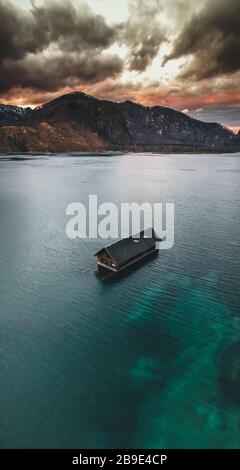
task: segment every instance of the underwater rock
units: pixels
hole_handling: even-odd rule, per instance
[[[240,406],[240,339],[230,345],[224,352],[222,356],[220,367],[220,374],[219,379],[221,391],[224,396],[224,398],[229,404],[234,405]]]

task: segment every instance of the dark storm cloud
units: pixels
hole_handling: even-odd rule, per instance
[[[19,61],[8,60],[0,64],[0,92],[1,94],[14,87],[29,88],[35,89],[41,91],[53,91],[65,86],[76,86],[80,83],[95,83],[109,77],[113,77],[122,71],[122,62],[118,57],[109,55],[100,54],[97,58],[93,52],[90,52],[81,54],[69,53],[52,54],[48,57],[34,55]]]
[[[10,2],[0,0],[0,61],[7,59],[20,59],[24,57],[27,52],[33,53],[43,48],[48,41],[39,27],[34,20],[33,16],[30,14],[14,7]]]
[[[118,57],[103,52],[114,42],[114,29],[107,25],[103,17],[94,13],[83,3],[76,9],[69,0],[58,1],[46,0],[40,8],[33,3],[31,10],[27,12],[15,7],[9,2],[0,0],[0,93],[16,87],[29,88],[40,90],[54,90],[66,85],[87,82],[93,83],[108,77],[113,77],[122,71],[122,60]]]
[[[150,65],[152,61],[157,54],[161,44],[165,39],[162,27],[158,19],[158,16],[161,11],[161,5],[160,0],[130,0],[129,5],[129,10],[130,14],[128,20],[119,28],[121,40],[130,48],[129,61],[129,66],[130,70],[143,71]]]
[[[186,77],[192,77],[196,79],[202,79],[222,74],[226,74],[238,71],[240,68],[240,37],[239,32],[240,0],[209,0],[198,13],[195,13],[187,23],[178,37],[174,45],[173,51],[167,58],[167,60],[174,59],[190,54],[194,55],[191,62],[182,72],[181,76]]]
[[[106,50],[116,42],[126,45],[130,50],[128,63],[130,70],[144,71],[156,55],[164,38],[158,16],[161,10],[160,5],[160,0],[129,0],[129,19],[119,25],[109,26],[101,15],[97,15],[83,2],[76,8],[70,0],[46,0],[40,6],[32,2],[32,7],[27,11],[12,5],[9,1],[0,0],[0,93],[17,88],[53,91],[65,86],[76,86],[83,83],[95,83],[109,77],[113,78],[123,70],[123,62],[120,57],[107,54]]]
[[[60,95],[77,89],[99,97],[115,100],[131,99],[146,105],[164,105],[181,110],[188,109],[191,114],[206,120],[218,120],[223,123],[239,128],[239,68],[240,46],[239,32],[240,0],[150,0],[129,0],[129,16],[119,24],[108,24],[103,16],[97,14],[87,6],[88,0],[44,0],[36,2],[32,0],[32,6],[24,10],[20,8],[22,1],[12,0],[0,0],[0,91],[1,101],[13,104],[39,104]],[[174,47],[172,53],[168,58],[188,57],[187,64],[182,66],[180,76],[176,76],[178,67],[169,67],[169,83],[161,79],[166,72],[160,73],[156,83],[150,82],[152,71],[146,72],[146,81],[132,80],[127,70],[141,72],[147,70],[158,53],[161,45],[166,41]],[[112,45],[123,45],[124,60],[117,52],[114,56]],[[118,4],[113,0],[109,4],[111,8],[117,8]],[[101,8],[104,16],[106,6]]]
[[[94,13],[86,4],[82,3],[78,9],[73,6],[70,0],[59,1],[55,0],[46,0],[42,6],[38,6],[34,5],[32,10],[33,18],[36,24],[41,26],[49,43],[54,42],[60,43],[60,46],[75,51],[84,48],[107,48],[113,43],[114,37],[114,29],[106,24],[105,19],[101,16]]]
[[[56,1],[52,0],[46,0],[42,6],[36,6],[33,2],[31,11],[27,12],[15,7],[9,2],[0,0],[0,59],[8,58],[19,59],[23,57],[28,53],[34,53],[43,50],[52,43],[58,43],[59,46],[68,50],[97,49],[103,49],[108,47],[113,43],[114,35],[114,29],[107,25],[103,17],[94,13],[84,4],[80,5],[78,9],[74,7],[69,0]]]

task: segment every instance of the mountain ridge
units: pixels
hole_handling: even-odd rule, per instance
[[[34,109],[24,108],[8,105],[0,105],[0,153],[29,152],[87,151],[171,151],[233,151],[239,148],[239,139],[229,130],[217,123],[208,123],[193,118],[173,109],[161,106],[146,106],[127,100],[119,103],[108,100],[101,100],[81,92],[72,92],[58,97]]]

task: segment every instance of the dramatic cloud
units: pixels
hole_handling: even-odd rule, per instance
[[[129,9],[129,18],[120,25],[109,26],[101,15],[97,15],[86,4],[81,2],[77,8],[70,0],[46,0],[40,5],[33,2],[30,11],[23,10],[4,0],[0,0],[0,19],[1,23],[0,38],[0,94],[16,87],[34,89],[41,91],[56,90],[66,86],[77,86],[87,82],[97,82],[121,73],[123,69],[123,60],[117,55],[107,53],[108,49],[115,43],[126,45],[129,49],[129,69],[141,71],[145,70],[157,53],[160,45],[164,38],[158,19],[158,15],[160,11],[160,0],[130,0]]]
[[[17,105],[40,104],[64,93],[79,90],[99,97],[118,101],[128,99],[147,105],[160,105],[172,107],[179,110],[188,110],[189,114],[202,119],[218,121],[236,128],[240,125],[239,111],[240,107],[240,37],[239,32],[240,0],[136,0],[81,0],[34,0],[30,1],[0,0],[0,101]]]
[[[71,51],[91,49],[103,49],[108,47],[112,44],[114,36],[114,29],[106,24],[105,19],[101,16],[95,14],[86,4],[81,4],[77,10],[73,5],[70,0],[56,1],[58,0],[46,0],[42,6],[38,6],[33,2],[31,10],[27,12],[18,8],[14,7],[11,3],[4,0],[0,0],[0,59],[8,58],[17,59],[21,59],[28,53],[33,53],[43,50],[52,43],[57,43],[61,49],[64,48]]]
[[[167,60],[174,59],[191,54],[192,58],[189,65],[182,70],[181,77],[191,77],[195,79],[202,79],[222,74],[228,74],[240,70],[240,37],[239,32],[240,0],[209,0],[199,12],[194,14],[185,26],[175,42],[172,53],[167,58]]]
[[[106,24],[105,19],[101,16],[94,13],[86,4],[82,3],[78,10],[74,7],[70,0],[60,2],[56,0],[48,0],[41,6],[33,5],[32,13],[35,24],[41,26],[44,35],[47,39],[49,43],[57,42],[61,48],[72,51],[91,49],[101,49],[109,47],[113,43],[114,35],[114,29]]]
[[[69,0],[59,2],[48,0],[41,6],[32,5],[31,11],[26,12],[5,1],[0,1],[0,94],[14,87],[29,88],[40,90],[55,90],[67,85],[76,85],[87,82],[96,82],[110,76],[114,76],[122,71],[122,60],[115,55],[104,53],[104,50],[111,46],[114,36],[114,29],[107,25],[103,17],[92,12],[88,6],[81,4],[79,9],[74,8]]]
[[[126,43],[130,50],[129,59],[129,64],[130,70],[144,71],[156,55],[162,42],[166,40],[163,27],[161,25],[158,17],[161,11],[161,0],[130,0],[129,7],[130,16],[126,23],[122,24],[122,41]]]
[[[17,61],[5,61],[0,67],[0,94],[17,86],[24,88],[30,88],[42,91],[53,91],[62,87],[69,86],[75,87],[82,83],[93,83],[115,75],[122,71],[122,62],[118,57],[109,55],[100,54],[97,58],[93,53],[89,52],[88,54],[60,53],[52,54],[48,57],[40,55],[28,56],[25,60]]]
[[[29,13],[16,8],[9,2],[0,0],[0,61],[7,59],[11,59],[15,60],[23,58],[28,52],[33,53],[43,49],[48,42],[48,39],[44,35],[41,28],[35,22],[33,16]]]

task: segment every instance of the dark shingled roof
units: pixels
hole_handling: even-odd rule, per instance
[[[144,239],[144,230],[138,234],[125,239],[123,239],[109,246],[103,248],[94,255],[97,256],[101,254],[105,251],[112,257],[118,266],[124,265],[125,263],[147,251],[155,246],[155,242],[160,239],[156,237],[154,230],[150,228],[149,237]]]

